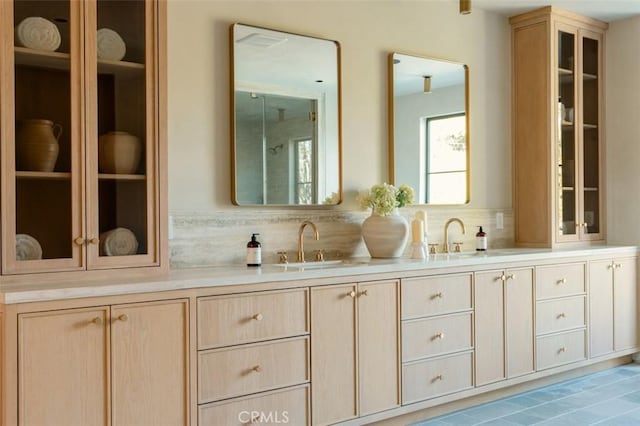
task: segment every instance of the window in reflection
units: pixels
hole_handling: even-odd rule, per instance
[[[311,139],[306,139],[304,140],[299,140],[294,142],[295,146],[295,160],[296,180],[295,184],[296,188],[296,204],[314,204],[313,187],[313,144]]]
[[[467,158],[465,134],[466,128],[466,120],[465,113],[458,114],[426,118],[426,141],[427,167],[424,176],[426,183],[423,187],[427,189],[425,196],[427,203],[448,204],[465,203],[466,186]]]

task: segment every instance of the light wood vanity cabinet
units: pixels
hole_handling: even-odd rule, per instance
[[[398,281],[392,280],[317,287],[311,288],[312,381],[312,425],[331,424],[399,406],[398,345]]]
[[[587,357],[586,344],[587,322],[585,313],[586,309],[587,297],[585,280],[587,263],[577,263],[573,264],[562,264],[536,267],[536,370],[541,370],[582,360]]]
[[[475,273],[474,287],[475,329],[475,386],[480,386],[502,380],[521,376],[534,371],[534,340],[533,311],[534,307],[533,268],[524,268],[479,272]]]
[[[309,289],[292,289],[280,291],[266,291],[254,293],[199,297],[197,302],[198,422],[201,426],[233,425],[272,422],[277,420],[291,422],[302,425],[308,424],[310,412],[309,401],[310,363],[309,332]]]
[[[402,373],[402,403],[408,404],[468,389],[473,386],[473,320],[472,275],[468,273],[402,279],[401,287]]]
[[[188,300],[176,300],[28,313],[18,314],[18,405],[17,420],[13,417],[16,413],[7,413],[8,424],[31,425],[145,425],[156,424],[187,425],[189,421],[188,373],[189,359],[189,307]]]
[[[516,244],[527,246],[549,247],[605,240],[603,151],[604,147],[604,34],[608,24],[550,6],[535,11],[511,17],[512,37],[514,168],[514,219]]]
[[[15,0],[0,2],[1,32],[0,52],[2,99],[0,106],[0,169],[2,190],[1,275],[14,275],[48,272],[100,270],[119,268],[166,268],[166,243],[160,235],[166,221],[165,112],[164,107],[166,2],[155,0],[114,1],[102,0],[54,0],[43,2]],[[14,28],[28,17],[44,17],[59,30],[61,45],[54,51],[21,46],[19,37],[14,35]],[[107,58],[98,47],[98,30],[104,28],[116,31],[125,44],[126,53],[122,59]],[[138,143],[121,143],[116,154],[99,137],[113,131],[129,133],[137,138]],[[22,136],[37,126],[44,137]],[[108,157],[117,156],[118,164],[109,164]],[[36,245],[42,249],[38,259]]]
[[[638,321],[639,298],[637,268],[637,257],[628,258],[612,259],[593,261],[589,262],[589,282],[590,356],[595,357],[630,348],[637,347],[640,342],[639,337],[640,328]]]

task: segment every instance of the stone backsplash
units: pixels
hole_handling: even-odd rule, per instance
[[[240,208],[236,210],[211,213],[174,212],[170,214],[171,237],[169,242],[171,269],[218,266],[245,263],[246,245],[253,233],[260,233],[259,240],[262,244],[263,263],[275,263],[278,259],[277,251],[287,251],[290,261],[296,261],[298,228],[304,220],[312,220],[317,226],[321,239],[314,241],[311,230],[305,229],[304,243],[307,259],[312,259],[314,250],[324,250],[326,259],[369,256],[360,233],[362,222],[370,213],[359,211],[319,210],[261,210]],[[450,242],[463,241],[463,251],[475,251],[476,227],[482,225],[487,234],[489,248],[502,248],[514,246],[513,217],[511,209],[476,209],[414,206],[401,209],[399,213],[410,221],[420,208],[428,213],[429,243],[443,243],[444,225],[449,218],[456,217],[462,219],[466,226],[466,234],[462,235],[458,223],[450,226]],[[496,229],[496,212],[504,212],[504,229]],[[405,256],[410,256],[410,242],[405,249]]]

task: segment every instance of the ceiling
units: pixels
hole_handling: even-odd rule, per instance
[[[564,9],[608,22],[633,16],[640,15],[640,0],[472,0],[472,7],[486,10],[509,16],[528,11],[533,9],[550,5],[556,6]]]

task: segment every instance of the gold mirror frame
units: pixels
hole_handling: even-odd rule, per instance
[[[231,135],[231,200],[234,205],[245,206],[316,207],[339,204],[342,200],[343,183],[342,152],[341,48],[337,41],[237,23],[230,26],[230,71],[231,91],[230,95]],[[262,131],[260,152],[252,151],[241,153],[238,144],[238,113],[245,96],[262,100]],[[284,135],[281,124],[278,137],[268,138],[264,125],[267,121],[265,111],[289,118],[289,110],[283,113],[276,103],[283,102],[293,103],[297,101],[310,101],[309,110],[305,110],[313,130],[296,130],[295,134]],[[253,185],[239,182],[245,177],[241,173],[250,166],[242,163],[241,157],[254,157],[262,154],[261,171],[252,173]],[[298,189],[302,186],[296,176],[299,158],[307,159],[306,155],[312,158],[306,170],[311,169],[312,180],[307,189]],[[261,202],[246,202],[239,194],[239,188],[254,188],[261,179],[262,193],[255,195],[256,200],[262,197]],[[253,50],[246,54],[236,50],[238,41],[256,38],[255,43],[248,43]],[[308,154],[300,154],[299,142],[304,139],[305,145],[301,148]],[[290,52],[296,52],[295,62],[288,56]],[[245,58],[244,66],[240,68],[236,62]],[[305,72],[311,77],[303,82],[301,78]],[[260,43],[273,44],[261,50]],[[324,56],[335,61],[322,63]],[[306,194],[305,202],[291,202],[305,199],[301,194]],[[313,135],[299,136],[308,131]],[[275,158],[279,153],[281,158],[276,163]],[[265,98],[271,103],[265,107]],[[309,64],[303,70],[301,64]],[[268,189],[278,187],[280,191]],[[291,113],[301,115],[302,111]],[[297,72],[288,73],[294,68]]]
[[[389,179],[391,184],[407,184],[413,187],[416,192],[416,203],[434,205],[460,205],[470,203],[470,155],[469,70],[465,64],[449,61],[414,55],[392,52],[388,56],[389,140]],[[458,195],[459,201],[453,202],[428,202],[427,180],[428,170],[426,126],[428,118],[445,118],[452,115],[464,115],[465,119],[464,125],[465,167],[465,175],[464,179],[457,177],[458,186],[464,182],[465,190]],[[399,126],[396,122],[397,107],[396,94],[401,89],[396,89],[400,79],[404,80],[402,91],[418,96],[424,96],[426,100],[433,99],[434,93],[441,89],[443,94],[447,88],[455,88],[454,81],[443,83],[442,80],[450,80],[457,76],[464,76],[464,89],[454,96],[464,96],[462,103],[458,102],[455,106],[439,112],[433,113],[429,117],[420,115],[421,122],[415,124],[419,127],[416,138],[417,150],[421,155],[416,156],[412,159],[418,162],[415,169],[408,168],[418,178],[398,180],[396,172],[401,169],[395,162],[399,158],[397,151],[396,130]],[[406,64],[404,72],[399,72],[398,68],[404,59]]]

